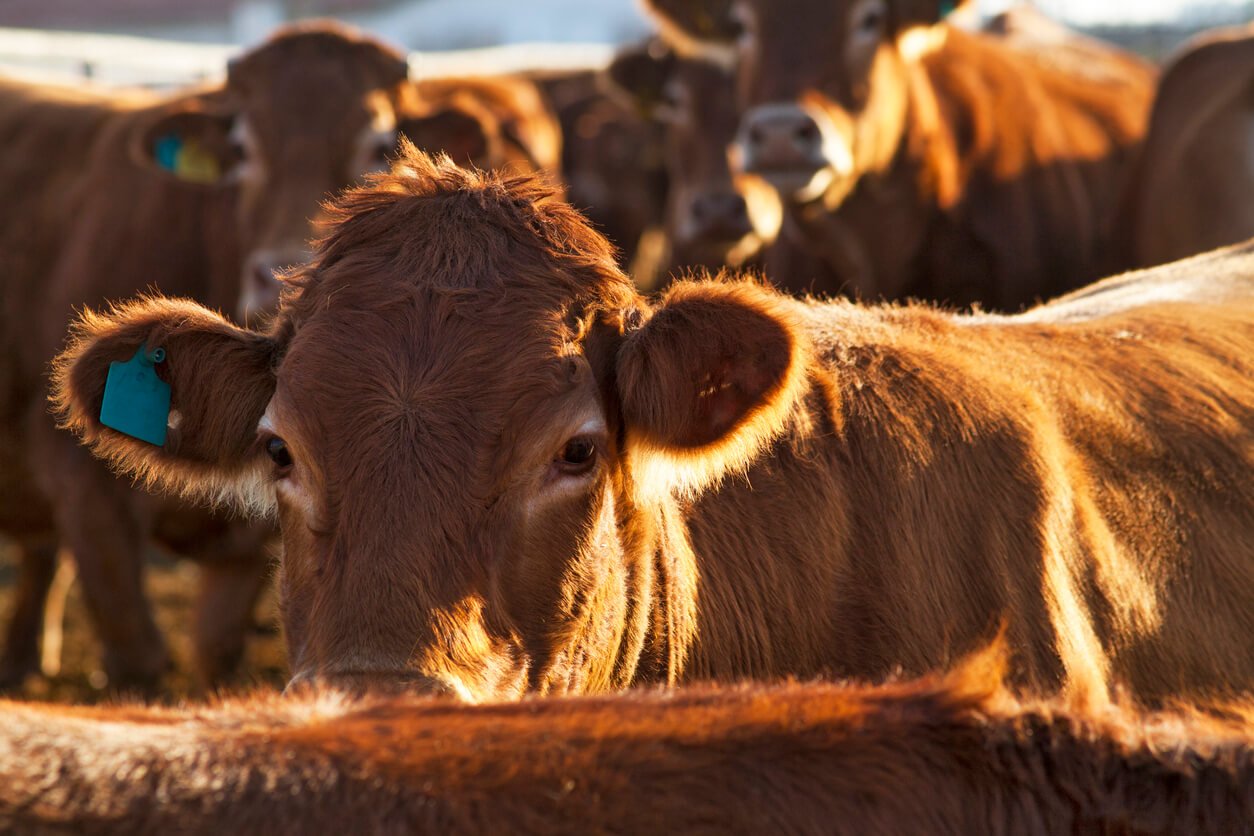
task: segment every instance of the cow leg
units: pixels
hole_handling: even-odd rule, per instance
[[[8,622],[0,664],[0,690],[19,689],[27,676],[39,670],[44,614],[48,593],[57,569],[57,548],[49,543],[18,543],[18,576],[13,608]]]
[[[113,475],[69,434],[58,430],[45,420],[33,422],[30,430],[31,452],[43,466],[37,472],[54,506],[54,514],[63,544],[75,557],[82,594],[95,631],[103,646],[103,664],[112,689],[151,690],[169,666],[169,657],[146,598],[143,583],[143,547],[147,540],[147,524],[141,513],[140,496],[127,484]]]
[[[243,656],[246,636],[251,626],[254,609],[268,578],[268,566],[261,553],[253,558],[202,564],[199,590],[193,633],[196,672],[201,686],[209,688],[222,683],[237,672]]]

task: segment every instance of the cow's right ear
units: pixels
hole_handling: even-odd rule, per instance
[[[614,58],[605,71],[605,77],[612,91],[627,101],[628,105],[646,119],[658,118],[666,99],[666,86],[673,69],[674,54],[658,40],[652,39],[644,43],[624,48],[617,52]]]
[[[214,185],[229,182],[234,172],[243,161],[243,151],[233,139],[234,113],[216,110],[194,99],[182,103],[177,107],[159,115],[136,130],[130,139],[130,156],[136,164],[187,183]]]
[[[644,493],[695,493],[731,473],[743,471],[785,430],[805,384],[809,353],[806,336],[789,311],[790,303],[776,291],[749,281],[684,281],[673,284],[645,324],[624,336],[615,365],[616,386],[626,432],[627,452],[637,484]]]
[[[55,361],[51,399],[62,423],[116,469],[150,488],[178,493],[211,504],[226,502],[263,511],[269,504],[265,488],[270,467],[256,446],[256,428],[274,392],[278,345],[270,336],[235,326],[219,315],[191,301],[154,297],[127,303],[102,314],[85,311],[74,326],[69,346]],[[169,414],[160,403],[146,407],[157,412],[138,416],[147,423],[166,421],[165,442],[159,446],[102,424],[106,385],[129,388],[112,392],[109,399],[134,412],[153,388],[162,389],[158,379],[169,386]],[[138,375],[138,383],[119,383],[110,373],[115,362],[119,372]]]
[[[417,147],[432,154],[445,152],[459,165],[475,165],[486,167],[499,156],[498,139],[500,133],[491,114],[460,106],[450,106],[427,115],[410,117],[400,120],[397,126],[397,133],[407,138]]]

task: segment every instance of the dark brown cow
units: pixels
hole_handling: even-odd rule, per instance
[[[241,330],[194,303],[153,298],[85,317],[57,372],[57,406],[65,422],[117,467],[150,485],[277,510],[284,542],[281,604],[295,679],[401,678],[477,701],[523,693],[599,692],[636,683],[833,673],[872,677],[932,670],[974,645],[1004,615],[1018,681],[1039,690],[1100,691],[1114,676],[1145,701],[1254,686],[1254,479],[1254,251],[1236,251],[1111,281],[1017,317],[949,314],[929,308],[800,302],[748,281],[679,282],[654,303],[638,295],[602,238],[536,180],[472,173],[412,151],[370,188],[348,193],[333,211],[340,220],[287,297],[272,331]],[[163,448],[103,428],[97,420],[109,362],[133,356],[140,345],[162,347],[179,423]]]
[[[348,698],[330,692],[280,701],[262,698],[202,709],[88,709],[0,702],[0,828],[17,832],[238,833],[380,832],[415,833],[650,833],[1005,834],[1143,833],[1229,836],[1248,831],[1254,808],[1254,705],[1234,706],[1238,719],[1224,721],[1189,713],[1141,714],[1128,709],[1082,710],[1059,702],[1021,703],[999,687],[997,665],[979,657],[953,674],[875,688],[813,684],[550,700],[478,707],[446,706],[416,699]]]
[[[669,275],[698,267],[716,271],[724,266],[743,267],[754,262],[762,250],[764,234],[771,237],[777,230],[780,210],[778,201],[762,181],[750,182],[733,174],[727,154],[735,139],[740,116],[735,97],[733,72],[716,63],[698,58],[683,58],[656,39],[642,45],[621,50],[607,70],[610,80],[630,97],[641,114],[665,125],[668,184],[666,221],[669,243]],[[757,201],[753,213],[747,198]]]
[[[641,117],[605,90],[601,70],[560,72],[538,71],[527,76],[542,90],[558,118],[562,132],[562,168],[568,198],[617,248],[620,266],[633,275],[641,285],[651,285],[659,265],[650,243],[664,213],[667,186],[661,126]]]
[[[1209,33],[1187,45],[1165,70],[1154,105],[1149,131],[1130,188],[1126,210],[1130,261],[1137,265],[1154,265],[1254,237],[1254,157],[1251,153],[1251,127],[1254,109],[1254,27],[1245,27]]]
[[[414,134],[452,152],[475,144],[460,137],[490,129],[475,112],[458,117],[419,100],[408,81],[405,56],[340,27],[319,24],[291,28],[232,63],[225,86],[162,98],[149,95],[108,96],[9,83],[0,86],[0,133],[5,149],[0,178],[6,198],[0,219],[0,288],[4,306],[0,383],[0,529],[20,541],[23,572],[0,666],[0,686],[18,683],[36,666],[41,615],[58,538],[76,554],[85,597],[104,646],[106,670],[114,684],[148,683],[166,666],[166,651],[143,601],[140,554],[149,530],[177,551],[204,560],[197,669],[208,682],[229,673],[242,650],[243,629],[269,563],[261,546],[269,527],[230,525],[221,519],[194,520],[185,508],[158,506],[121,484],[54,427],[46,412],[44,370],[60,348],[73,310],[155,287],[249,317],[278,296],[271,268],[301,260],[320,200],[365,172],[381,168],[395,148],[398,128]],[[507,159],[489,154],[473,158],[482,164],[504,164]]]
[[[959,29],[942,22],[945,3],[910,0],[748,0],[736,8],[742,32],[736,52],[743,119],[738,150],[740,167],[770,180],[786,203],[781,259],[768,260],[768,273],[786,287],[894,300],[912,296],[1013,309],[1075,287],[1114,266],[1107,260],[1115,205],[1131,153],[1143,132],[1153,85],[1152,69],[1110,48],[1104,60],[1060,60],[1049,51]]]

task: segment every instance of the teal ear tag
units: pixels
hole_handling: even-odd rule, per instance
[[[945,18],[955,11],[958,4],[952,0],[943,0],[940,4],[940,15],[941,19]]]
[[[157,446],[163,446],[166,439],[171,399],[171,386],[156,375],[155,366],[165,360],[165,351],[161,347],[148,352],[143,344],[129,361],[111,362],[105,386],[99,422],[105,426]]]

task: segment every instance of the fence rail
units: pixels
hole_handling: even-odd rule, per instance
[[[241,49],[233,45],[178,42],[127,36],[6,28],[0,28],[0,74],[40,81],[71,83],[87,80],[110,86],[176,87],[220,78],[224,73],[227,61]],[[410,52],[410,66],[415,77],[509,72],[526,69],[578,69],[604,66],[614,49],[605,44],[523,44],[469,50]]]

